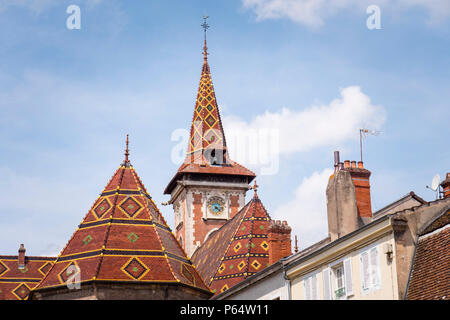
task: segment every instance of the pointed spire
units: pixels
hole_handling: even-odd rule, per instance
[[[215,149],[226,150],[226,146],[225,137],[222,125],[218,106],[212,81],[210,70],[207,59],[208,52],[207,51],[206,32],[209,27],[206,20],[209,16],[203,16],[204,22],[201,26],[204,28],[204,46],[203,50],[204,62],[202,68],[201,77],[196,100],[188,149],[188,156],[197,151],[203,152],[207,149]],[[203,163],[208,159],[204,159],[200,156],[195,162]]]

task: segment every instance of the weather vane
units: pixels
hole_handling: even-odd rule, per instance
[[[208,30],[209,26],[207,23],[207,18],[208,20],[209,16],[203,16],[204,21],[202,25],[201,26],[203,27],[204,31],[204,50],[203,55],[204,53],[204,58],[206,61],[207,57],[208,53],[207,53],[206,36],[207,28]]]
[[[206,32],[209,27],[209,25],[208,25],[206,20],[210,17],[208,16],[203,16],[204,22],[201,26],[203,27],[205,36],[205,41],[206,39]]]

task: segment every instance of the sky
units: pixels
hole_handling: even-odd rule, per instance
[[[325,188],[333,167],[333,151],[340,150],[341,160],[360,160],[359,127],[379,131],[378,135],[369,135],[363,139],[364,166],[371,171],[372,209],[376,211],[412,191],[430,202],[436,194],[427,187],[436,173],[443,178],[450,169],[449,126],[450,108],[450,3],[446,0],[227,0],[167,1],[71,0],[0,0],[0,254],[16,254],[20,244],[24,242],[28,255],[58,255],[124,158],[125,136],[130,134],[130,160],[172,229],[174,217],[170,207],[159,205],[170,198],[162,192],[179,167],[180,146],[188,145],[181,137],[189,130],[201,71],[203,38],[202,17],[208,14],[208,59],[231,157],[256,173],[260,199],[273,219],[287,220],[302,249],[327,236]],[[71,4],[80,7],[80,29],[67,28],[74,11],[66,11]],[[368,10],[374,4],[379,11]]]

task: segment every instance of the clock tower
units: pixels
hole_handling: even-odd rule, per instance
[[[186,157],[179,169],[166,188],[164,193],[172,195],[168,203],[172,205],[175,215],[175,236],[190,257],[197,247],[201,246],[210,234],[221,227],[239,211],[245,205],[245,194],[250,187],[250,183],[255,177],[254,173],[230,159],[227,150],[225,137],[211,77],[210,69],[207,58],[206,33],[207,26],[206,21],[203,25],[205,32],[202,72],[194,111]]]

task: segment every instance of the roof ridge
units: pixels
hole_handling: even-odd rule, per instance
[[[104,236],[103,245],[101,249],[100,258],[98,262],[96,270],[94,273],[93,281],[94,280],[98,277],[103,260],[103,254],[105,251],[107,241],[111,227],[111,223],[113,218],[113,214],[114,212],[112,211],[109,218],[109,222]],[[120,169],[122,169],[121,175],[117,188],[119,190],[122,183],[125,172],[125,170],[128,168],[124,165],[122,165]],[[113,208],[117,205],[117,201],[119,196],[118,192],[115,196],[114,201],[112,205],[112,209]],[[131,163],[129,169],[132,170]]]
[[[249,235],[253,235],[254,221],[256,220],[252,219],[255,217],[257,199],[259,200],[257,197],[257,195],[255,191],[256,198],[255,196],[252,198],[250,202],[255,204],[252,208],[251,220],[251,225],[249,233]],[[251,245],[253,244],[253,237],[250,237],[248,243],[248,245],[246,257],[245,259],[247,260],[244,276],[244,278],[248,275],[249,269],[250,254],[252,247]]]
[[[233,240],[239,228],[242,223],[244,218],[242,217],[237,227],[233,233],[231,237],[228,241],[228,243],[223,255],[219,261],[218,265],[216,266],[215,271],[212,275],[212,277],[213,278],[209,279],[208,286],[211,285],[212,281],[212,280],[217,273],[220,267],[224,260],[224,257],[228,251]],[[252,202],[250,201],[240,210],[244,210],[245,208],[245,211],[243,211],[242,215],[245,216],[245,214],[249,209],[249,204]],[[234,220],[232,219],[231,219],[226,222],[219,230],[223,228],[229,221]],[[238,216],[237,214],[235,217]]]

